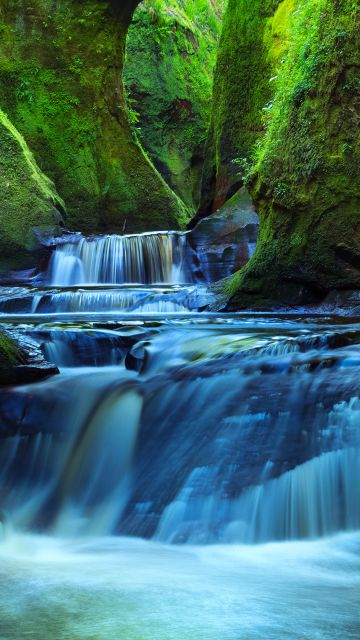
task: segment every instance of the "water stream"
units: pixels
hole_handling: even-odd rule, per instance
[[[46,358],[60,367],[60,374],[37,384],[1,390],[0,440],[0,640],[53,637],[59,639],[183,640],[195,636],[201,640],[355,639],[359,637],[360,553],[360,399],[358,379],[360,360],[360,319],[298,314],[221,314],[202,312],[208,293],[198,277],[201,256],[196,257],[196,275],[185,234],[165,233],[123,237],[82,238],[58,244],[40,284],[27,287],[2,288],[0,299],[0,322],[8,329],[29,336],[39,344]]]

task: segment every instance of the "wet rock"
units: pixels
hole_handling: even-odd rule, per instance
[[[127,369],[133,371],[142,372],[146,364],[148,356],[148,348],[150,345],[150,341],[145,341],[134,345],[127,355],[125,359],[125,365]]]
[[[12,348],[10,356],[3,360],[0,369],[0,385],[17,385],[26,384],[42,380],[52,375],[60,373],[57,366],[47,361],[44,356],[37,342],[29,337],[22,334],[17,330],[10,330],[5,333],[5,339],[10,341]]]
[[[251,200],[246,190],[241,189],[217,212],[201,220],[189,234],[190,245],[199,258],[197,274],[200,280],[211,282],[231,275],[245,265],[255,250],[258,233],[258,217],[255,211]]]

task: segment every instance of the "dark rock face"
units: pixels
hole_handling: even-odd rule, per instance
[[[17,330],[9,330],[5,334],[1,334],[2,343],[5,341],[10,344],[5,353],[5,357],[2,357],[0,364],[0,384],[5,386],[26,384],[39,381],[60,372],[56,365],[52,364],[46,360],[37,342],[31,338],[23,334]]]
[[[42,170],[54,183],[66,206],[66,224],[75,229],[93,231],[100,228],[111,231],[177,228],[187,220],[187,210],[153,167],[132,135],[122,81],[126,33],[137,1],[124,2],[63,0],[55,3],[48,0],[34,0],[31,4],[0,0],[0,24],[2,35],[2,58],[0,66],[0,106],[26,142]],[[47,224],[52,217],[49,194],[41,187],[38,206],[32,205],[31,227],[41,226],[43,217]],[[8,194],[6,183],[16,181],[16,174],[0,184],[1,201]],[[22,183],[25,201],[35,188],[34,184],[27,187]],[[4,244],[11,242],[11,228],[4,236]],[[4,145],[5,157],[12,157],[11,149]],[[20,233],[20,246],[27,246]],[[17,175],[23,173],[19,164]]]
[[[245,190],[241,190],[218,211],[210,216],[201,220],[190,233],[190,243],[199,258],[198,277],[209,283],[231,275],[246,264],[255,250],[258,232],[258,217],[255,211],[250,198]]]

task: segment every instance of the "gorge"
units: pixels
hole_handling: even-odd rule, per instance
[[[360,548],[360,401],[357,377],[360,365],[359,154],[359,8],[353,0],[144,0],[0,0],[0,442],[0,640],[68,640],[218,640],[355,639],[359,636]]]

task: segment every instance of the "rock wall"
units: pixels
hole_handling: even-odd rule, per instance
[[[239,179],[247,182],[260,217],[260,235],[257,250],[247,266],[236,275],[228,286],[232,297],[232,308],[284,303],[299,304],[323,299],[329,290],[336,288],[358,288],[360,284],[360,189],[358,177],[360,168],[359,89],[359,66],[360,48],[359,5],[353,0],[304,0],[300,2],[249,3],[229,1],[217,73],[214,110],[221,100],[222,120],[213,119],[213,129],[208,142],[215,148],[219,161],[215,168],[211,204],[203,196],[203,207],[213,207],[213,202],[225,195],[221,192],[222,174],[231,175],[231,160],[239,158]],[[248,84],[246,98],[234,88],[227,104],[226,92],[237,77],[237,87]],[[252,60],[250,67],[244,64],[243,56],[229,54],[251,46]],[[253,83],[255,74],[262,78],[257,92]],[[231,151],[228,158],[219,144]],[[253,114],[254,126],[247,126]],[[262,45],[254,46],[254,37]],[[228,55],[227,67],[222,61]],[[206,169],[204,186],[209,174]],[[236,94],[240,98],[236,107]]]
[[[194,269],[197,262],[195,257],[193,272],[199,281],[212,282],[229,277],[244,266],[253,254],[256,246],[258,234],[258,217],[254,209],[251,199],[244,188],[238,191],[224,206],[212,215],[202,219],[188,235],[190,246],[193,248],[198,261],[198,269]]]
[[[186,222],[187,213],[185,208],[156,171],[133,136],[128,120],[122,81],[122,74],[126,33],[134,9],[139,2],[132,0],[123,2],[99,0],[35,0],[31,2],[15,0],[0,0],[0,25],[2,41],[0,55],[0,106],[25,139],[42,170],[54,182],[66,205],[68,227],[81,230],[143,230],[161,227],[177,227]]]
[[[213,77],[221,26],[221,20],[225,4],[224,0],[149,0],[141,3],[135,13],[128,34],[124,77],[132,121],[141,142],[156,166],[167,182],[192,211],[196,211],[200,196],[200,182],[204,156],[204,146],[210,119]]]
[[[209,133],[207,141],[201,193],[200,217],[218,209],[242,185],[242,177],[251,161],[252,149],[265,130],[262,119],[263,109],[270,101],[274,89],[269,80],[274,74],[287,40],[287,28],[282,9],[278,10],[280,0],[229,0],[224,19],[214,83],[214,95]],[[293,0],[285,0],[280,6],[293,7]]]
[[[24,139],[0,109],[0,247],[1,263],[3,267],[26,266],[26,253],[24,249],[30,251],[38,246],[37,234],[41,234],[44,229],[52,229],[54,234],[63,221],[61,214],[64,210],[64,204],[57,194],[53,184],[41,171]]]

